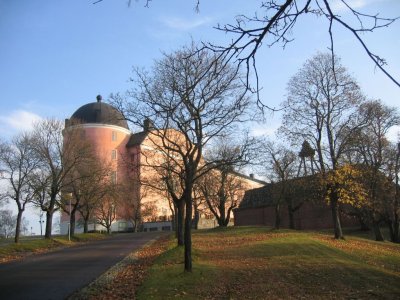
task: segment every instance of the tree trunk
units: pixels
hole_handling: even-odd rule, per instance
[[[184,251],[185,253],[184,258],[185,256],[185,263],[184,261],[185,266],[184,270],[187,272],[192,272],[192,262],[191,251],[192,246],[191,237],[192,215],[192,200],[190,195],[186,195],[185,200],[186,207],[185,224],[185,231],[184,236],[185,238],[184,243],[185,247]]]
[[[226,215],[224,222],[224,227],[227,227],[229,224],[231,216],[232,209],[235,207],[232,206],[230,207],[229,207],[227,212]]]
[[[15,235],[15,240],[14,238],[15,243],[19,243],[20,233],[21,228],[21,224],[22,218],[23,210],[20,210],[19,208],[17,216],[16,228]]]
[[[360,230],[363,231],[367,231],[371,228],[369,228],[367,223],[364,220],[362,216],[358,216],[357,218],[358,218],[360,225]]]
[[[177,221],[177,230],[176,230],[178,246],[183,246],[184,244],[184,233],[183,226],[184,216],[185,202],[182,200],[181,199],[177,205],[177,216],[178,214]]]
[[[334,230],[334,235],[335,239],[344,239],[343,233],[342,231],[341,224],[339,216],[338,203],[338,197],[336,189],[333,189],[330,195],[330,200],[332,216],[333,220]]]
[[[314,175],[315,174],[314,165],[314,161],[313,157],[310,157],[311,167],[311,174]]]
[[[175,231],[175,235],[177,239],[177,204],[176,206],[175,202],[172,202],[173,207],[171,208],[172,214],[172,222],[171,220],[173,230]]]
[[[286,201],[287,204],[289,220],[289,228],[291,229],[295,229],[294,218],[294,214],[293,205],[291,197]]]
[[[88,233],[88,219],[84,219],[84,233]]]
[[[400,243],[400,221],[399,212],[398,214],[399,209],[398,200],[396,199],[394,206],[394,211],[393,230],[393,242],[396,243]]]
[[[396,243],[400,243],[400,221],[398,220],[398,216],[396,216],[394,221],[393,223],[394,229],[393,227],[394,234],[394,238],[393,242]]]
[[[280,203],[278,202],[275,207],[275,229],[279,229],[280,227],[281,220],[280,213]]]
[[[308,175],[306,161],[304,156],[302,159],[304,166],[304,175],[307,176]]]
[[[218,218],[217,218],[219,226],[222,227],[227,227],[226,218],[226,211],[225,207],[226,199],[225,195],[220,195],[219,198],[220,203],[218,208],[220,213]]]
[[[230,221],[226,221],[228,220],[224,218],[218,218],[218,221],[219,227],[227,227],[229,222]]]
[[[373,219],[372,226],[373,224],[373,229],[375,236],[375,240],[378,241],[384,241],[384,238],[380,229],[379,223],[374,220]]]
[[[395,239],[394,232],[393,222],[391,220],[387,220],[386,223],[389,229],[390,238],[391,242],[394,242]]]
[[[193,226],[194,224],[193,228],[196,230],[198,229],[198,225],[200,217],[200,214],[198,208],[196,207],[194,211],[194,215]]]
[[[135,234],[137,231],[137,226],[138,228],[137,224],[138,224],[137,220],[131,220],[131,221],[133,228],[132,229]]]
[[[134,226],[133,230],[134,232],[138,232],[140,230],[140,226],[142,223],[142,219],[140,206],[137,208],[136,209],[134,221]]]
[[[72,237],[75,233],[75,212],[74,209],[71,213],[70,220],[70,234]]]
[[[225,216],[221,214],[222,215],[217,216],[219,215],[216,216],[217,222],[220,228],[221,227],[227,227],[228,223],[227,224]]]
[[[45,237],[46,239],[50,239],[51,238],[52,230],[52,225],[53,211],[51,210],[47,210],[46,213],[46,220]]]

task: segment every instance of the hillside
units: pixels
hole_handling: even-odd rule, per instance
[[[388,242],[380,243],[357,237],[349,237],[345,240],[333,240],[329,234],[283,230],[279,231],[258,227],[240,227],[195,232],[193,236],[194,256],[194,269],[192,274],[183,273],[183,249],[175,247],[172,241],[170,249],[160,256],[152,267],[138,294],[138,299],[166,299],[170,298],[201,299],[285,299],[291,298],[323,299],[368,299],[372,298],[395,299],[400,297],[400,246]]]

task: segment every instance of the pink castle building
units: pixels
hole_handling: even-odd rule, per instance
[[[71,118],[65,120],[65,129],[73,129],[78,128],[81,132],[81,138],[91,144],[100,162],[111,166],[111,178],[113,182],[122,183],[131,188],[126,190],[124,197],[136,200],[127,202],[134,203],[141,202],[142,209],[149,205],[153,207],[153,216],[142,218],[142,230],[148,231],[161,230],[172,230],[172,206],[165,193],[160,193],[146,189],[139,184],[139,178],[152,176],[152,171],[142,165],[149,156],[148,152],[154,152],[154,139],[150,138],[151,124],[148,119],[144,123],[142,132],[132,133],[124,117],[115,107],[103,102],[101,96],[97,96],[97,101],[83,105],[72,114]],[[130,231],[134,225],[124,216],[124,211],[130,208],[121,206],[116,208],[116,217],[111,226],[111,231]],[[60,228],[60,234],[68,234],[69,214],[64,212],[61,217]],[[262,186],[263,182],[247,176],[241,175],[242,180],[246,181],[248,189]],[[105,230],[105,228],[94,221],[88,227],[89,231],[96,230]],[[79,213],[77,213],[75,233],[83,232],[83,227],[79,219]],[[212,220],[202,220],[203,227],[212,227],[217,224]]]

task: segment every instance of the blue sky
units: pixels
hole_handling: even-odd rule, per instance
[[[17,130],[29,128],[31,120],[40,117],[56,117],[62,119],[68,117],[81,105],[95,100],[96,94],[102,94],[105,99],[110,93],[123,91],[130,87],[128,80],[131,75],[132,66],[150,67],[153,60],[159,58],[161,51],[170,51],[193,40],[214,41],[222,44],[228,37],[212,28],[217,24],[232,22],[237,14],[252,15],[259,6],[260,1],[226,0],[202,0],[199,14],[194,11],[195,1],[187,0],[152,1],[149,8],[144,8],[144,1],[133,1],[129,8],[126,0],[105,0],[95,5],[91,1],[75,0],[63,0],[17,1],[0,0],[0,105],[0,136],[8,136]],[[308,17],[299,22],[293,33],[295,40],[283,50],[279,47],[263,48],[257,55],[261,83],[263,87],[262,100],[271,106],[276,106],[284,100],[287,81],[305,61],[318,51],[325,51],[329,44],[326,22],[322,18]],[[368,97],[382,99],[385,103],[398,106],[400,98],[400,89],[383,76],[373,65],[350,34],[339,30],[336,35],[336,49],[344,64],[357,79]],[[389,64],[388,68],[400,81],[400,21],[388,28],[365,36],[372,50],[386,58]],[[400,0],[351,0],[350,2],[363,11],[369,13],[379,12],[383,16],[393,17],[400,14]],[[257,132],[270,131],[279,124],[279,113],[269,118],[267,124],[258,125]]]
[[[111,93],[122,92],[130,87],[129,79],[133,66],[150,67],[153,60],[161,57],[161,51],[168,52],[192,41],[210,41],[222,44],[230,38],[212,27],[218,24],[233,23],[234,17],[239,14],[253,15],[261,1],[249,0],[201,0],[200,12],[194,12],[195,0],[152,0],[149,8],[145,8],[143,0],[133,1],[129,8],[126,0],[105,0],[93,6],[94,0],[40,0],[34,1],[12,0],[0,0],[0,138],[8,138],[20,130],[29,129],[33,120],[46,117],[69,118],[81,105],[94,101],[97,94],[102,94],[104,99]],[[286,85],[290,77],[294,75],[304,62],[318,51],[325,51],[329,45],[327,24],[323,18],[305,17],[299,21],[293,32],[294,41],[283,50],[279,46],[272,48],[265,47],[256,55],[262,89],[261,98],[268,105],[277,106],[285,99]],[[350,34],[341,30],[335,30],[335,47],[343,63],[358,81],[365,94],[371,98],[378,98],[388,105],[400,107],[400,89],[387,79],[372,63]],[[364,36],[373,51],[386,58],[389,64],[388,69],[400,81],[400,20],[390,27]],[[366,13],[378,13],[382,16],[393,17],[400,15],[400,0],[348,0],[357,8]],[[268,116],[267,123],[253,126],[253,134],[273,132],[280,124],[279,114]],[[337,10],[342,13],[341,8],[337,6]]]

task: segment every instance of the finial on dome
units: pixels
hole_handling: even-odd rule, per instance
[[[102,100],[102,96],[100,95],[98,95],[96,96],[97,102],[101,102]]]

